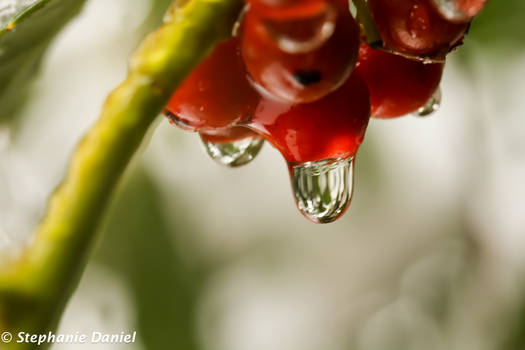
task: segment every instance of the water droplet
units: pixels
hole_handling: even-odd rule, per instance
[[[415,116],[420,117],[426,117],[431,115],[439,110],[441,103],[442,97],[441,90],[438,86],[438,88],[431,98],[428,100],[426,104],[418,109],[414,114]]]
[[[176,115],[166,110],[165,109],[164,114],[170,123],[171,124],[176,126],[184,130],[191,131],[196,131],[195,127],[194,127]]]
[[[410,34],[414,40],[415,39],[421,36],[425,33],[430,30],[430,20],[427,7],[426,7],[415,4],[412,8],[409,14],[409,17],[407,22]]]
[[[257,155],[262,147],[264,142],[264,138],[257,136],[251,136],[232,142],[211,142],[206,140],[201,137],[204,147],[208,155],[214,160],[220,164],[232,167],[238,167],[246,164],[252,161]]]
[[[348,158],[344,159],[338,158],[290,165],[290,169],[292,188],[298,209],[306,218],[315,223],[330,223],[342,216],[348,207],[352,198],[353,190],[353,178],[354,158]]]

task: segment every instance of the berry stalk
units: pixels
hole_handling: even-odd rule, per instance
[[[0,270],[0,329],[4,331],[42,333],[55,329],[67,301],[76,287],[84,268],[95,237],[95,233],[116,186],[172,93],[192,69],[212,50],[216,43],[228,37],[242,5],[241,0],[192,0],[180,5],[172,7],[166,23],[156,32],[148,36],[132,58],[127,79],[109,95],[98,121],[86,135],[78,146],[72,159],[66,177],[49,202],[46,214],[37,231],[33,241],[18,260],[12,262]],[[16,349],[22,349],[22,344],[15,344]]]

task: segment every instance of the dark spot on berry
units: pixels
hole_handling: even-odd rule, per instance
[[[301,85],[306,86],[312,85],[320,82],[322,78],[321,73],[318,71],[313,70],[311,71],[299,70],[294,73],[294,79],[301,84]]]

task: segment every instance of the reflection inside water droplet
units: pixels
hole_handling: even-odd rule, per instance
[[[231,142],[210,142],[201,137],[202,142],[207,153],[211,158],[220,164],[231,167],[238,167],[246,164],[252,161],[257,155],[261,149],[264,143],[264,138],[257,136],[250,136],[245,138]]]
[[[292,188],[298,209],[307,218],[315,223],[329,223],[334,221],[343,215],[350,203],[353,192],[353,178],[354,158],[340,159],[341,158],[302,163],[297,165],[289,165],[290,169]]]
[[[441,90],[438,86],[438,88],[431,98],[428,100],[426,104],[418,109],[414,114],[415,116],[420,117],[426,117],[431,115],[439,110],[441,103],[442,97]]]

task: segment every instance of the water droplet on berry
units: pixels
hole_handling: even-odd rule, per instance
[[[252,161],[257,155],[263,146],[264,138],[257,136],[250,136],[242,139],[231,142],[213,142],[206,140],[201,137],[202,142],[207,153],[211,158],[220,164],[231,167],[238,167],[246,164]]]
[[[420,107],[414,114],[415,116],[420,117],[426,117],[431,115],[439,110],[441,104],[442,96],[441,90],[438,86],[438,88],[424,106]]]
[[[417,38],[430,29],[430,20],[428,12],[426,7],[421,6],[417,4],[414,4],[409,14],[409,18],[407,22],[410,34],[413,38]]]
[[[170,124],[174,125],[184,130],[191,131],[196,131],[196,129],[191,125],[176,115],[166,110],[164,113]]]
[[[353,191],[353,178],[354,158],[348,158],[344,159],[338,158],[289,165],[293,192],[298,209],[306,218],[315,223],[329,223],[334,221],[343,215],[350,203]]]

